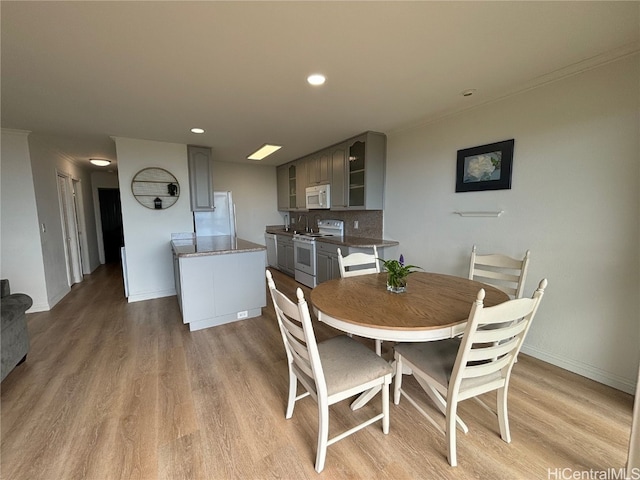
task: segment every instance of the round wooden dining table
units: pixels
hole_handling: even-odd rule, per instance
[[[386,341],[412,342],[437,340],[455,337],[464,331],[471,307],[480,289],[484,289],[486,294],[484,301],[484,306],[493,306],[509,300],[508,295],[495,287],[464,278],[437,273],[415,272],[408,276],[407,291],[403,293],[393,293],[386,290],[387,273],[372,274],[336,279],[324,282],[312,289],[310,299],[319,320],[339,330],[359,336]]]

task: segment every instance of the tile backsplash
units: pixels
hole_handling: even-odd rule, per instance
[[[319,210],[313,210],[305,213],[289,212],[290,225],[295,229],[304,228],[305,224],[305,215],[308,219],[308,224],[315,229],[318,220],[323,220],[332,219],[344,221],[345,227],[345,235],[350,236],[372,238],[382,238],[383,222],[383,210],[377,210],[339,211]],[[354,228],[357,221],[358,228]]]

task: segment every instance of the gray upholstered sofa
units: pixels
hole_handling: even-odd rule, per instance
[[[0,293],[1,339],[0,351],[1,363],[1,381],[18,365],[26,360],[26,357],[29,350],[29,338],[27,329],[25,312],[33,305],[32,298],[25,294],[11,294],[9,280],[3,279],[0,282]]]

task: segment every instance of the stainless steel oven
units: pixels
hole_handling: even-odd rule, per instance
[[[317,273],[316,256],[316,239],[320,237],[333,236],[342,238],[344,234],[344,225],[343,221],[337,220],[320,220],[318,223],[318,233],[312,233],[296,234],[293,238],[294,250],[295,280],[313,289],[317,285],[316,280]]]

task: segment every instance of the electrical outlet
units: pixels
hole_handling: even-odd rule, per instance
[[[243,319],[248,317],[248,311],[240,311],[242,312],[237,312],[237,319]]]
[[[355,220],[354,223],[354,229],[358,229],[359,228],[359,224],[358,220]]]

